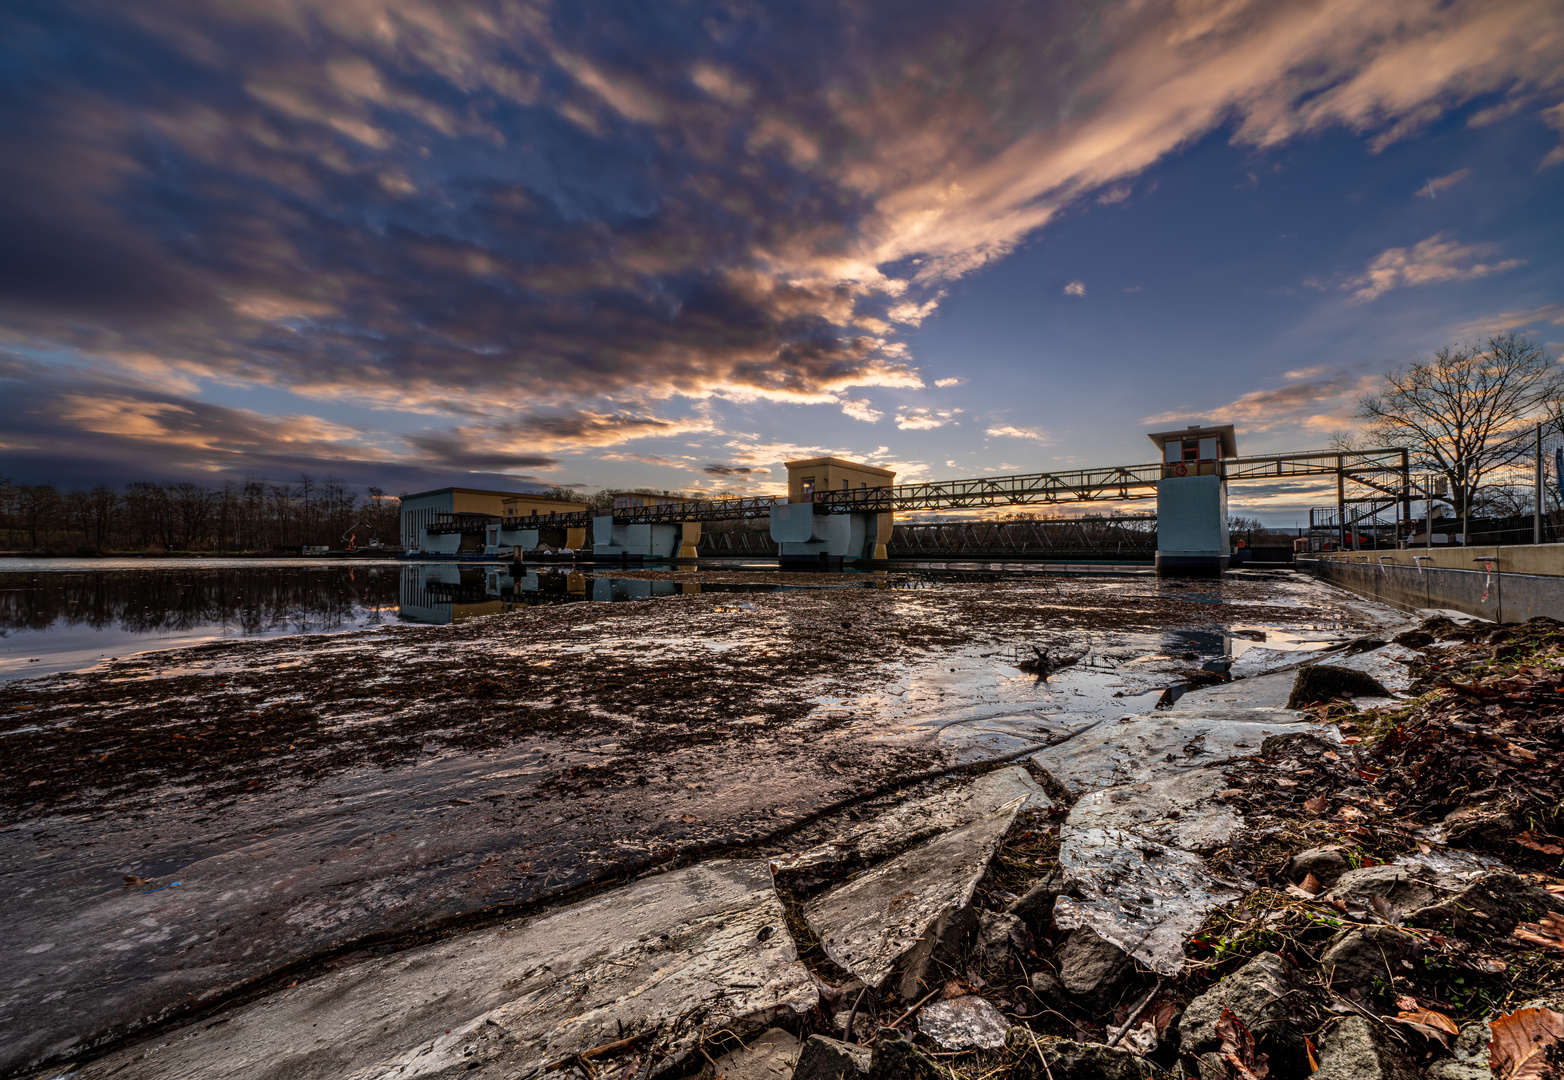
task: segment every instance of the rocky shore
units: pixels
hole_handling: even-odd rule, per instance
[[[1542,620],[1515,629],[1437,618],[1419,623],[1380,612],[1370,633],[1307,654],[1255,647],[1231,664],[1165,654],[1143,687],[1124,653],[1112,667],[1113,707],[1071,713],[1054,703],[1052,724],[1033,723],[1034,745],[980,746],[899,739],[889,726],[874,732],[898,752],[922,755],[850,785],[811,817],[725,850],[647,865],[589,896],[418,942],[370,943],[225,1007],[205,1009],[71,1069],[72,1077],[299,1077],[526,1076],[927,1077],[1456,1077],[1549,1075],[1564,1023],[1564,921],[1557,757],[1564,739],[1564,630]],[[1031,597],[1011,597],[1011,620],[980,645],[1012,633]],[[844,777],[840,758],[806,758],[814,770]],[[1234,581],[1220,602],[1263,599]]]

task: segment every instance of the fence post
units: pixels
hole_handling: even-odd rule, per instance
[[[1534,544],[1542,544],[1543,463],[1542,422],[1538,421],[1535,432],[1534,494]]]

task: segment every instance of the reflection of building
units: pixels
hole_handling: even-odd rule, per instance
[[[484,572],[481,567],[464,567],[453,564],[406,565],[402,568],[400,615],[403,621],[440,625],[450,624],[480,615],[495,614],[504,610],[506,605],[499,597],[488,595]]]
[[[533,572],[517,576],[508,567],[450,563],[410,564],[402,568],[399,615],[403,621],[440,625],[460,622],[473,617],[502,613],[518,606],[530,606],[586,600],[586,579],[581,573]]]
[[[436,554],[480,553],[503,546],[519,546],[529,539],[533,548],[539,544],[538,530],[526,528],[526,520],[534,516],[587,510],[587,504],[535,494],[449,487],[406,496],[401,499],[401,544],[409,553]],[[558,531],[559,536],[544,535],[540,541],[555,547],[581,547],[585,542],[583,529],[544,530],[545,534]],[[426,530],[438,524],[447,525],[455,521],[462,529],[431,535]]]

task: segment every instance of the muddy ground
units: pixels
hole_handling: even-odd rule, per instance
[[[1366,629],[1363,605],[1292,575],[1236,574],[1221,582],[1181,585],[1146,576],[934,579],[889,574],[872,587],[844,587],[836,575],[788,579],[809,588],[764,594],[699,593],[700,572],[685,572],[689,593],[642,603],[533,607],[447,627],[387,627],[356,634],[231,643],[131,658],[90,671],[0,687],[0,812],[9,976],[0,999],[0,1071],[70,1056],[439,932],[524,910],[583,888],[719,851],[760,851],[825,811],[941,768],[1017,754],[1101,718],[1150,709],[1153,691],[1234,647],[1228,629],[1260,626],[1337,639]],[[1044,684],[1013,666],[1035,644],[1083,658]],[[722,571],[710,580],[742,585],[744,576]]]

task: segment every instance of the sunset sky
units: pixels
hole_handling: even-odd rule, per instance
[[[0,475],[69,487],[140,480],[334,477],[402,492],[440,486],[628,486],[766,493],[782,487],[782,459],[830,453],[893,467],[907,481],[1151,460],[1147,430],[1204,421],[1236,423],[1241,453],[1323,447],[1381,372],[1447,343],[1518,327],[1557,354],[1564,344],[1564,11],[1557,0],[1040,3],[459,3],[442,0],[8,1],[0,15]],[[1315,500],[1301,490],[1242,487],[1234,507],[1289,526]]]

